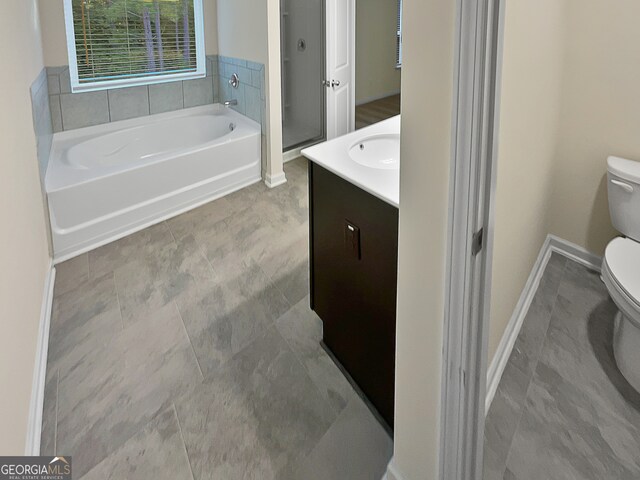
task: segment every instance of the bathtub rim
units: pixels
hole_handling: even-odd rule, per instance
[[[120,174],[125,171],[148,167],[153,164],[167,161],[184,154],[201,151],[216,145],[228,143],[257,135],[261,137],[261,124],[223,105],[217,103],[145,116],[56,133],[54,135],[44,182],[46,194],[89,183],[99,179]],[[63,155],[72,146],[101,136],[132,128],[141,127],[173,119],[202,115],[223,114],[237,121],[237,128],[228,134],[187,148],[177,149],[158,156],[152,160],[137,162],[125,168],[101,168],[104,173],[73,181],[63,181],[55,172],[65,169],[78,170],[64,163]]]

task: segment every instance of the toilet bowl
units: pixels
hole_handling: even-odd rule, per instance
[[[626,379],[636,390],[640,391],[640,243],[627,238],[617,237],[607,247],[602,268],[602,277],[610,295],[619,310],[615,318],[613,344],[614,355],[619,369]]]
[[[613,226],[625,236],[613,239],[606,247],[602,268],[602,278],[612,299],[619,310],[615,318],[613,345],[615,360],[622,374],[635,389],[640,391],[640,162],[614,157],[608,157],[608,193],[610,213]]]

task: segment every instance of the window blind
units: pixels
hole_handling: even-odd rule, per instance
[[[398,0],[397,15],[397,24],[396,47],[396,67],[400,67],[402,64],[402,0]]]
[[[196,0],[66,0],[71,2],[73,38],[69,40],[75,51],[78,86],[118,80],[161,76],[197,72],[199,49],[196,29],[200,23],[195,15],[201,14],[201,9],[195,8]]]

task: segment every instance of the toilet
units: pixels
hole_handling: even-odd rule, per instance
[[[627,380],[636,390],[640,392],[640,162],[612,156],[608,158],[608,172],[607,177],[609,205],[612,224],[623,236],[613,239],[606,247],[602,268],[602,277],[612,299],[618,308],[618,312],[615,318],[613,348],[616,361],[621,372]]]

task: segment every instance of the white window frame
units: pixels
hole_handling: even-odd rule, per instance
[[[72,4],[73,0],[64,0],[64,13],[71,86],[72,93],[88,92],[164,83],[201,78],[206,77],[206,60],[204,30],[204,16],[202,0],[194,0],[194,21],[196,52],[196,71],[188,72],[146,75],[136,77],[80,83],[79,79]]]

